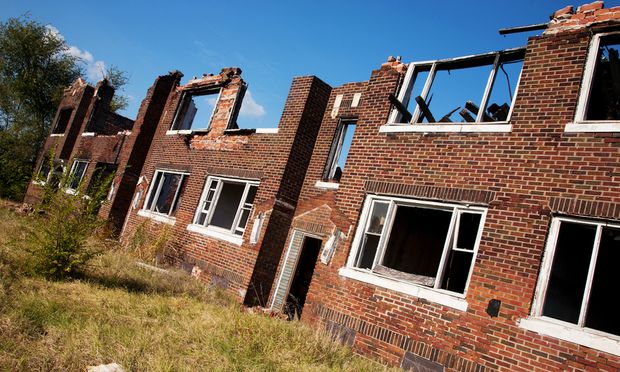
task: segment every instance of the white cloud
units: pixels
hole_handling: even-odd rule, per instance
[[[95,60],[93,55],[88,50],[82,50],[76,46],[71,45],[66,52],[69,55],[78,58],[78,63],[82,64],[85,70],[87,78],[95,82],[103,78],[103,74],[106,68],[105,63],[100,60]],[[60,33],[58,29],[51,25],[46,25],[47,32],[62,40],[65,40],[64,36]]]
[[[240,116],[251,117],[260,117],[265,115],[266,111],[264,107],[256,102],[253,97],[250,91],[248,90],[245,95],[242,104],[240,112]]]

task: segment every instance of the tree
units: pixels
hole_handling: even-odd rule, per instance
[[[0,23],[0,197],[21,200],[32,175],[37,155],[45,140],[64,89],[82,74],[81,60],[68,52],[69,48],[62,37],[45,26],[30,19],[27,15],[19,18],[10,18],[4,23]],[[107,70],[108,80],[118,89],[127,83],[127,76],[118,67],[112,66]],[[119,110],[127,106],[127,98],[119,94],[113,102],[113,110]]]
[[[129,102],[128,97],[120,93],[128,81],[125,71],[121,70],[118,66],[114,65],[110,65],[104,73],[104,77],[115,87],[116,91],[110,105],[110,111],[116,112],[125,109],[128,105]]]

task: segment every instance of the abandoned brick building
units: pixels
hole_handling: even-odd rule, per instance
[[[416,370],[620,370],[620,329],[614,285],[620,278],[613,268],[620,258],[620,33],[620,7],[605,9],[600,1],[574,8],[568,7],[556,12],[540,36],[531,37],[524,47],[459,58],[408,63],[392,58],[371,73],[369,80],[332,87],[313,76],[294,79],[277,129],[238,129],[237,118],[246,87],[238,68],[226,68],[216,75],[203,75],[182,85],[179,71],[158,77],[145,100],[116,162],[119,166],[107,211],[113,209],[125,242],[138,233],[153,237],[166,236],[168,257],[208,283],[226,288],[242,302],[302,316],[302,320],[327,327],[358,352],[388,363]],[[64,153],[63,162],[81,158],[79,147]],[[53,136],[47,141],[63,149],[63,140]],[[71,102],[69,89],[63,102]]]

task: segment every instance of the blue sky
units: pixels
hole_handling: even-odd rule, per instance
[[[294,76],[315,75],[333,86],[352,81],[368,80],[371,70],[378,68],[388,55],[400,55],[406,62],[454,57],[525,45],[528,34],[498,35],[499,28],[546,22],[554,11],[568,5],[581,4],[558,0],[540,1],[394,1],[390,2],[348,1],[314,1],[305,3],[266,1],[174,2],[144,1],[66,1],[0,0],[0,21],[29,12],[33,19],[53,26],[60,32],[76,54],[82,55],[87,61],[88,78],[92,81],[97,78],[101,66],[116,65],[129,73],[130,81],[124,91],[132,100],[123,114],[134,119],[144,94],[157,76],[178,69],[185,74],[184,81],[205,73],[218,73],[222,67],[239,66],[249,86],[249,97],[239,122],[242,127],[276,127],[292,80]],[[620,5],[620,0],[607,1],[605,5],[611,7]]]

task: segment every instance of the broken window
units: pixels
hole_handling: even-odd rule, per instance
[[[390,123],[448,123],[452,122],[483,123],[504,122],[508,121],[522,67],[525,52],[525,48],[519,48],[474,56],[410,64],[398,97],[389,96],[395,108],[390,117]]]
[[[208,177],[194,221],[195,224],[211,227],[232,234],[242,236],[244,232],[251,212],[258,187],[258,182],[246,180],[232,179],[217,177]]]
[[[188,176],[188,174],[180,172],[157,170],[155,174],[153,184],[152,182],[144,209],[156,213],[169,216],[174,216],[178,208],[181,195]]]
[[[620,259],[620,225],[613,225],[603,222],[584,221],[565,218],[556,218],[553,222],[547,248],[547,255],[544,260],[551,260],[551,265],[542,265],[549,268],[541,273],[542,283],[539,287],[541,302],[537,307],[537,315],[561,321],[578,328],[588,328],[620,336],[620,319],[617,315],[613,297],[616,289],[616,283],[620,282],[620,274],[616,267]]]
[[[483,225],[484,210],[478,208],[383,197],[372,196],[367,200],[369,211],[363,222],[359,247],[353,254],[352,266],[363,269],[398,280],[464,294],[470,277]]]
[[[620,34],[606,34],[604,35],[596,35],[593,40],[587,65],[585,75],[584,73],[583,91],[580,98],[577,121],[616,121],[620,120],[620,62],[619,58],[620,42]]]
[[[95,166],[95,168],[87,189],[87,195],[91,196],[95,196],[95,194],[100,193],[107,195],[112,183],[112,179],[116,171],[117,167],[115,164],[99,162]]]
[[[51,153],[46,153],[42,161],[38,172],[35,178],[35,182],[44,183],[48,182],[50,177],[52,173],[52,169],[54,166],[54,160],[50,157],[52,157]]]
[[[67,127],[73,110],[71,108],[67,108],[61,110],[58,116],[58,119],[54,128],[52,132],[54,134],[61,134],[65,133]]]
[[[84,160],[74,160],[69,174],[68,185],[68,189],[73,191],[77,190],[86,172],[88,165],[88,161]]]
[[[188,91],[184,92],[172,126],[171,130],[178,130],[189,131],[206,130],[210,128],[211,119],[216,107],[220,91],[219,89],[209,89],[211,90],[193,91]]]
[[[352,141],[356,126],[356,121],[342,121],[338,124],[328,159],[327,165],[325,169],[323,177],[325,181],[332,181],[339,182],[341,178],[347,159],[349,151]]]

